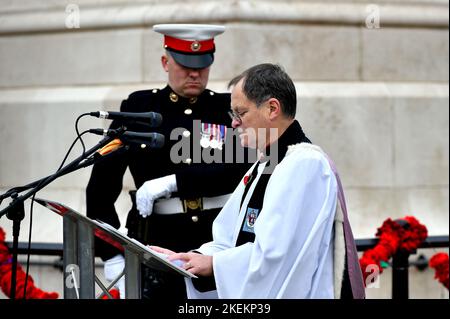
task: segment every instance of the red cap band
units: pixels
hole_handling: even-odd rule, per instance
[[[210,39],[201,41],[196,41],[184,40],[172,37],[165,35],[164,40],[164,47],[173,49],[177,51],[189,53],[205,53],[214,50],[215,46],[214,45],[214,39]]]

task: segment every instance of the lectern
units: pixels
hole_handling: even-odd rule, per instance
[[[127,299],[141,299],[141,263],[156,270],[178,274],[190,278],[196,278],[196,276],[188,272],[174,263],[167,260],[164,255],[156,252],[137,241],[123,234],[113,227],[100,221],[91,219],[60,203],[44,199],[35,199],[35,201],[52,211],[63,217],[63,254],[64,276],[64,299],[95,299],[95,283],[97,283],[106,295],[108,291],[125,273],[125,295]],[[123,251],[125,258],[125,271],[106,288],[95,275],[94,266],[95,255],[94,250],[94,235]]]

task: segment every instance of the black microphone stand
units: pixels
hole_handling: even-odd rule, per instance
[[[20,223],[23,219],[25,215],[24,206],[24,201],[32,196],[46,186],[59,177],[67,174],[79,169],[93,164],[96,161],[94,157],[88,158],[98,150],[109,143],[114,139],[120,136],[126,131],[126,127],[120,127],[119,129],[115,130],[107,136],[104,137],[100,142],[67,165],[53,174],[31,183],[25,186],[13,188],[0,196],[0,201],[7,197],[11,197],[12,201],[6,208],[0,211],[0,218],[4,215],[13,222],[13,228],[12,269],[11,282],[10,299],[14,300],[16,293],[16,281],[18,241],[20,232]],[[30,188],[33,188],[24,195],[18,196],[18,192],[21,192]]]

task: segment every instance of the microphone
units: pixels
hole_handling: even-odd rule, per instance
[[[157,133],[143,133],[126,131],[121,137],[121,139],[123,142],[135,144],[140,144],[141,148],[149,147],[152,148],[162,148],[165,143],[165,139],[164,135]]]
[[[148,124],[152,127],[157,127],[161,125],[162,119],[161,114],[154,112],[142,112],[138,113],[130,112],[120,112],[100,111],[95,112],[90,112],[89,115],[95,117],[106,119],[116,120],[124,122],[137,121],[142,121],[147,124]]]
[[[164,147],[165,139],[164,135],[157,133],[143,133],[139,132],[125,131],[119,138],[122,143],[135,144],[140,144],[141,148],[147,148],[145,147],[156,148],[160,148]],[[107,130],[105,129],[90,129],[89,132],[98,135],[109,135],[112,133],[116,133],[116,130],[112,129]],[[117,141],[115,144],[118,145]]]
[[[104,129],[98,128],[96,129],[89,129],[88,132],[96,135],[111,136],[118,136],[119,133],[117,129]]]

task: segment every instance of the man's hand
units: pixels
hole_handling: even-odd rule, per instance
[[[136,200],[137,208],[141,216],[146,217],[152,213],[154,201],[160,198],[164,197],[169,198],[172,192],[178,191],[177,190],[176,178],[175,174],[174,174],[145,182],[138,190],[136,194]]]
[[[170,255],[168,259],[171,261],[176,260],[180,260],[184,261],[184,266],[183,268],[193,274],[207,277],[213,275],[213,257],[211,256],[203,255],[199,253],[187,252],[189,253],[175,253]]]

